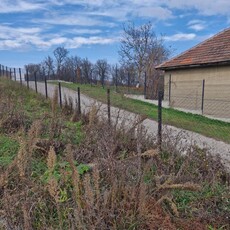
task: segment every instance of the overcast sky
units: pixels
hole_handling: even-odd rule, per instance
[[[230,26],[230,0],[140,0],[31,0],[0,0],[0,64],[6,65],[10,67],[21,67],[25,64],[32,63],[38,63],[44,59],[47,55],[52,55],[54,49],[58,46],[63,46],[69,50],[71,55],[77,55],[81,57],[88,57],[93,63],[98,59],[106,59],[111,63],[116,63],[118,60],[118,53],[119,43],[122,32],[122,25],[128,21],[133,21],[138,25],[149,22],[150,21],[154,26],[154,31],[158,36],[163,35],[165,40],[165,45],[170,47],[174,50],[173,56],[191,47]]]

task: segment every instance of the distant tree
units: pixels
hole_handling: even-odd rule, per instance
[[[39,64],[35,64],[31,63],[27,65],[25,65],[25,68],[28,73],[29,80],[34,80],[34,74],[36,73],[38,81],[40,76],[41,70],[41,65]]]
[[[43,64],[43,65],[45,69],[45,74],[46,74],[48,79],[50,79],[51,74],[54,75],[54,62],[53,58],[52,58],[49,56],[47,56],[44,61]]]
[[[77,78],[76,76],[76,72],[77,68],[81,65],[81,58],[77,56],[70,56],[72,57],[67,57],[63,65],[63,67],[65,71],[65,80],[69,81],[76,82]]]
[[[159,98],[158,97],[158,92],[159,90],[163,91],[164,90],[164,86],[163,73],[161,70],[156,70],[155,67],[167,59],[170,53],[170,51],[169,50],[165,48],[162,41],[159,39],[149,52],[149,58],[147,59],[146,68],[147,80],[146,84],[147,88],[147,92],[146,98],[155,99]]]
[[[143,81],[144,72],[151,66],[155,65],[163,60],[167,59],[169,54],[169,50],[165,47],[163,43],[163,39],[158,39],[152,29],[152,24],[150,23],[145,24],[138,27],[136,27],[134,23],[129,23],[124,25],[123,30],[123,36],[121,40],[121,44],[119,52],[122,64],[128,65],[132,64],[136,67],[138,75],[138,80],[139,82]]]
[[[66,59],[68,54],[68,50],[63,47],[57,47],[54,51],[53,53],[56,60],[56,74],[58,78],[60,78],[62,73],[64,73],[63,68],[62,68],[64,63]]]
[[[108,60],[103,59],[99,59],[99,61],[98,59],[95,65],[95,70],[97,74],[99,77],[101,84],[103,87],[104,89],[105,81],[108,77],[109,72],[110,68],[110,66],[107,61]]]
[[[82,77],[85,83],[91,83],[93,76],[93,67],[94,67],[92,63],[87,59],[89,58],[84,58],[83,60],[82,58],[81,65],[81,71]]]

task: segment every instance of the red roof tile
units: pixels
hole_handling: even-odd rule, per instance
[[[167,61],[156,67],[158,69],[167,69],[182,68],[195,66],[206,65],[212,65],[224,63],[229,63],[230,65],[230,28],[229,28],[225,30],[208,39],[194,47],[175,57],[168,61]]]

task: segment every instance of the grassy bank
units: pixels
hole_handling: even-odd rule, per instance
[[[162,109],[163,123],[169,125],[170,125],[187,130],[189,130],[203,135],[209,137],[226,142],[226,143],[230,143],[230,123],[225,122],[211,119],[203,116],[183,112],[169,108],[170,109]],[[111,90],[111,103],[113,106],[121,108],[135,113],[144,115],[153,120],[157,120],[157,106],[152,104],[128,98],[121,94],[116,93],[114,90]],[[76,84],[62,83],[62,85],[66,87],[74,90],[78,87],[80,87],[82,93],[100,101],[106,103],[107,99],[106,89],[104,89],[100,86],[92,86],[88,84]]]
[[[187,155],[181,155],[171,144],[163,143],[166,147],[162,152],[158,152],[152,141],[153,137],[147,136],[140,126],[131,125],[129,129],[109,125],[107,121],[101,121],[98,117],[96,107],[92,107],[88,115],[79,115],[67,104],[63,104],[63,111],[58,106],[58,99],[57,92],[51,101],[30,91],[14,82],[8,81],[0,78],[0,225],[0,229],[98,229],[102,230],[113,229],[117,230],[122,229],[168,229],[172,230],[183,229],[229,229],[230,196],[229,181],[229,175],[225,170],[219,159],[214,158],[204,151],[192,146]],[[132,131],[137,129],[136,136]]]

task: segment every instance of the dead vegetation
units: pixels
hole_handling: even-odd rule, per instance
[[[28,103],[28,92],[24,92],[17,86],[0,81],[1,92],[0,99],[1,112],[0,117],[0,126],[1,134],[17,140],[19,144],[19,151],[11,162],[5,167],[0,166],[0,228],[7,229],[130,229],[222,229],[229,229],[230,198],[229,189],[229,176],[218,158],[214,158],[204,151],[192,146],[186,155],[182,155],[169,143],[163,142],[164,147],[161,152],[157,151],[152,137],[147,135],[139,120],[128,129],[117,125],[110,125],[98,118],[98,110],[94,105],[88,114],[80,115],[74,110],[73,102],[69,103],[65,102],[62,112],[58,106],[57,94],[38,117],[34,115],[39,106],[34,110],[30,106],[29,111],[24,108],[17,110],[17,103]],[[5,121],[11,116],[12,110],[19,117],[25,114],[16,127],[13,122],[8,128]],[[20,101],[14,97],[17,91],[21,94]],[[7,106],[2,105],[7,97],[10,102]],[[35,100],[36,96],[31,96],[30,100]]]

